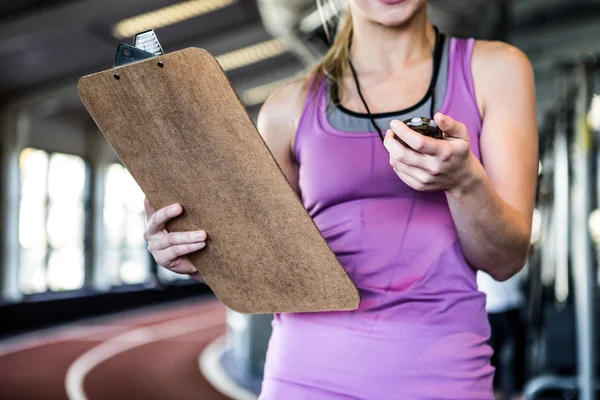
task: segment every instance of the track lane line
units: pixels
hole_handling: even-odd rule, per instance
[[[29,350],[47,345],[82,339],[89,336],[132,328],[131,324],[154,324],[205,312],[219,303],[212,301],[208,301],[204,304],[169,307],[160,310],[140,309],[128,311],[121,313],[101,316],[82,321],[71,323],[7,338],[0,341],[0,357],[22,351]],[[152,311],[158,314],[154,316],[146,315]],[[98,325],[105,322],[109,325]]]
[[[81,339],[90,336],[126,329],[128,326],[118,325],[113,325],[109,326],[82,326],[65,328],[63,332],[54,333],[49,336],[42,333],[30,334],[25,337],[20,337],[12,339],[8,339],[0,344],[0,357],[19,352],[29,350],[47,345]]]
[[[222,310],[205,313],[200,313],[196,315],[183,317],[149,326],[134,329],[130,331],[116,336],[87,351],[73,362],[66,373],[65,384],[67,395],[70,400],[88,400],[84,388],[84,379],[91,370],[109,359],[123,352],[151,343],[172,338],[193,332],[225,325],[225,321]]]

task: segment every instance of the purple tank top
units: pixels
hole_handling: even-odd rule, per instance
[[[343,132],[331,126],[326,117],[327,100],[326,86],[323,82],[315,96],[309,93],[296,135],[295,152],[299,165],[299,184],[304,205],[360,292],[361,302],[359,309],[351,312],[291,313],[275,315],[267,356],[261,399],[272,400],[326,399],[405,400],[493,400],[492,382],[494,371],[490,364],[491,350],[486,343],[490,334],[485,305],[485,296],[477,289],[475,272],[465,260],[444,192],[418,192],[403,183],[389,165],[389,156],[376,133]],[[479,158],[479,135],[482,124],[475,96],[471,67],[474,41],[451,38],[447,88],[441,111],[466,125],[470,136],[472,152]]]

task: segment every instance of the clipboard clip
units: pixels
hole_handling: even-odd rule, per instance
[[[137,34],[134,36],[133,45],[122,43],[117,46],[117,49],[113,64],[113,68],[122,66],[146,59],[155,57],[165,54],[154,31],[153,30],[149,30]]]

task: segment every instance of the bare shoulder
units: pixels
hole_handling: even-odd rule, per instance
[[[286,84],[271,94],[262,106],[258,116],[257,125],[258,130],[265,139],[270,148],[274,142],[280,143],[283,140],[289,141],[292,140],[302,113],[308,88],[307,78],[302,78]]]
[[[264,103],[258,115],[257,127],[266,144],[294,190],[299,193],[299,184],[298,165],[294,152],[293,145],[298,124],[303,111],[308,85],[308,79],[301,79],[285,85],[274,92]]]
[[[472,69],[476,90],[478,102],[482,111],[485,111],[485,106],[491,98],[502,93],[509,95],[519,91],[535,91],[533,67],[527,55],[516,47],[503,42],[478,40],[475,44],[472,60]]]
[[[492,41],[478,40],[475,44],[472,63],[474,68],[493,71],[508,70],[507,72],[512,73],[519,72],[526,73],[532,70],[531,62],[525,53],[516,47],[507,43],[498,41]]]

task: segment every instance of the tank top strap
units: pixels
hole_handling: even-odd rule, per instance
[[[475,43],[475,39],[471,38],[464,39],[458,38],[452,38],[450,49],[450,65],[449,70],[447,95],[442,110],[446,110],[451,107],[452,103],[460,103],[462,107],[466,107],[461,114],[467,114],[471,122],[478,121],[476,125],[478,135],[481,130],[481,118],[477,101],[472,70],[472,59]]]
[[[472,58],[476,40],[472,38],[464,39],[452,38],[450,48],[450,62],[448,74],[448,80],[447,93],[440,111],[465,125],[469,134],[471,149],[475,156],[481,161],[480,154],[479,140],[483,123],[477,100],[472,70]]]

